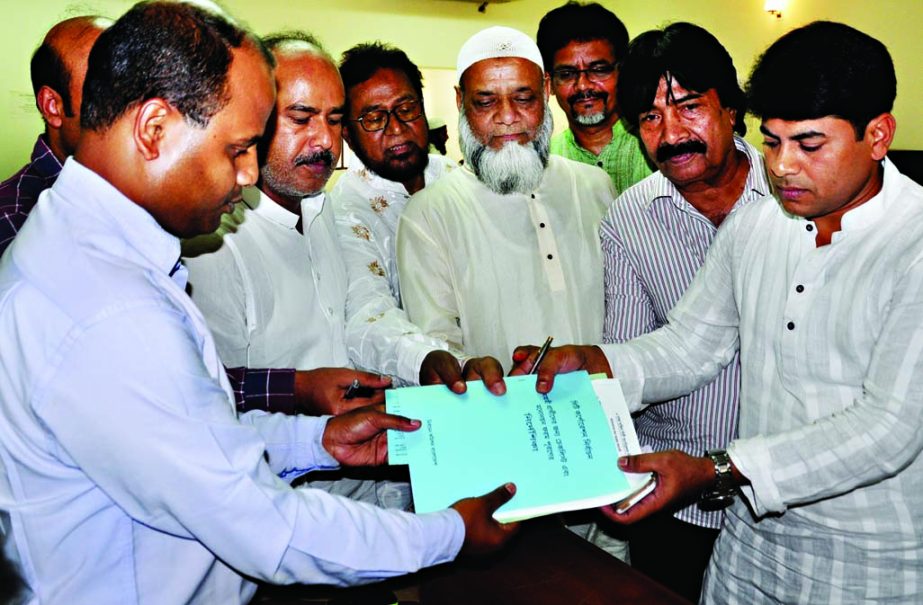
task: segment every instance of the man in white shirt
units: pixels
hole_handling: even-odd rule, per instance
[[[422,76],[416,65],[399,49],[376,42],[356,46],[344,52],[339,68],[346,91],[346,127],[342,133],[358,159],[338,180],[330,195],[335,212],[340,243],[349,279],[346,312],[347,323],[346,334],[350,357],[359,367],[376,369],[411,384],[441,382],[440,374],[460,374],[459,361],[448,350],[446,342],[423,333],[419,327],[410,322],[402,308],[397,266],[395,239],[399,217],[411,195],[434,183],[456,165],[441,155],[427,155],[428,127],[423,103]],[[495,362],[492,367],[497,375],[503,373]]]
[[[711,559],[701,599],[708,603],[791,603],[920,602],[923,597],[923,489],[923,430],[920,413],[923,397],[923,189],[899,173],[885,157],[896,127],[891,111],[896,91],[895,69],[884,44],[842,23],[816,22],[784,35],[760,57],[747,88],[750,108],[762,121],[766,166],[779,198],[766,197],[732,214],[718,232],[702,268],[663,328],[625,344],[566,348],[549,353],[539,371],[539,390],[550,389],[554,372],[581,367],[614,373],[623,382],[628,400],[638,406],[676,397],[710,381],[739,349],[742,369],[739,435],[725,451],[698,458],[676,450],[622,459],[622,470],[656,472],[659,488],[624,515],[607,511],[614,520],[629,523],[698,495],[710,502],[733,500]],[[524,349],[517,352],[521,372],[530,369],[532,355]]]
[[[398,233],[398,263],[403,302],[411,320],[427,333],[470,355],[492,356],[509,368],[513,348],[523,340],[551,337],[562,343],[598,342],[602,335],[603,302],[602,263],[597,232],[601,217],[614,197],[613,183],[601,169],[548,154],[552,123],[548,105],[549,87],[538,48],[527,35],[507,27],[491,27],[472,36],[459,51],[457,99],[462,146],[466,164],[415,194],[401,215]],[[575,530],[616,556],[625,558],[626,544],[601,533],[581,519]]]
[[[366,582],[453,559],[465,539],[475,551],[501,543],[509,534],[489,517],[508,489],[425,517],[376,509],[313,490],[294,490],[278,478],[345,464],[381,464],[385,458],[383,429],[413,430],[417,423],[368,409],[332,418],[274,415],[256,411],[237,417],[229,382],[204,319],[184,291],[186,272],[178,262],[181,238],[212,231],[258,173],[255,148],[275,101],[270,57],[255,38],[223,17],[188,3],[148,2],[134,7],[99,37],[90,56],[81,117],[82,133],[75,156],[67,160],[55,185],[45,193],[0,263],[0,502],[2,527],[9,532],[5,550],[18,565],[33,602],[161,604],[248,602],[255,588],[251,578],[277,583],[314,582],[342,584]]]
[[[522,32],[501,26],[483,30],[467,41],[459,53],[457,100],[465,165],[414,195],[401,216],[398,234],[398,262],[403,301],[411,321],[434,336],[471,355],[491,355],[508,368],[515,345],[552,336],[560,343],[598,342],[602,333],[602,264],[597,232],[600,219],[615,195],[611,182],[601,169],[548,154],[548,142],[553,124],[548,106],[549,87],[536,44]]]
[[[216,233],[183,243],[184,263],[190,272],[191,296],[205,316],[223,361],[231,366],[293,367],[315,377],[315,385],[337,393],[320,399],[329,403],[326,408],[301,410],[311,414],[338,413],[355,407],[383,401],[382,389],[390,384],[386,378],[351,369],[344,338],[344,314],[347,278],[333,226],[333,212],[322,191],[340,155],[343,90],[336,67],[311,37],[268,37],[265,42],[276,58],[277,105],[269,143],[261,153],[261,177],[259,188],[244,189],[244,203],[238,205]],[[371,391],[363,396],[346,400],[346,390],[355,378]]]

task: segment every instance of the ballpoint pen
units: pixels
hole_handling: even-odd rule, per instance
[[[541,363],[546,355],[551,345],[553,338],[552,336],[549,336],[541,347],[529,373],[529,374],[533,374],[537,373],[538,368]]]

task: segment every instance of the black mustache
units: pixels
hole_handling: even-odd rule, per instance
[[[322,150],[311,154],[298,156],[295,160],[294,163],[296,167],[303,165],[319,163],[323,163],[330,167],[334,162],[334,158],[332,152],[328,150]]]
[[[707,150],[707,146],[703,141],[691,140],[676,145],[664,144],[657,148],[656,156],[657,162],[664,162],[676,156],[688,153],[698,153],[705,154]]]
[[[577,102],[582,100],[599,99],[605,100],[608,96],[608,94],[604,92],[591,90],[579,92],[567,98],[568,103],[572,105]]]

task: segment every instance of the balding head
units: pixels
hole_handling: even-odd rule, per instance
[[[86,73],[88,56],[93,45],[101,33],[111,24],[110,20],[96,16],[81,16],[65,20],[53,26],[33,55],[31,62],[31,78],[37,106],[46,124],[46,133],[50,147],[57,157],[62,160],[73,153],[79,136],[79,116],[84,78]]]

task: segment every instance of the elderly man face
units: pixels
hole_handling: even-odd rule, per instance
[[[502,194],[515,192],[526,193],[533,191],[539,185],[548,157],[548,147],[552,126],[551,116],[547,106],[549,87],[540,67],[529,60],[517,57],[479,60],[464,71],[457,89],[457,102],[460,113],[459,122],[461,145],[467,161],[481,180],[491,189]]]
[[[322,192],[338,160],[342,149],[342,126],[345,98],[344,88],[337,69],[330,59],[303,44],[290,44],[274,51],[278,63],[275,72],[278,89],[274,128],[264,164],[261,168],[262,188],[266,194],[285,207],[297,213],[301,198]]]
[[[715,186],[717,180],[727,172],[726,167],[735,149],[733,136],[737,110],[724,107],[715,89],[700,92],[686,89],[673,78],[668,82],[664,76],[660,81],[652,106],[639,116],[639,134],[649,156],[664,176],[682,189],[701,183],[705,187]]]

